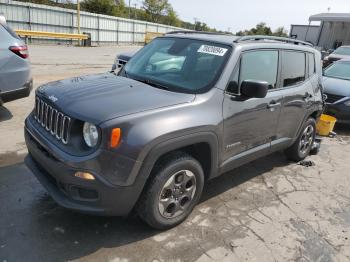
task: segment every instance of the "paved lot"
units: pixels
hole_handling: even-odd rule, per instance
[[[319,155],[307,158],[315,162],[315,166],[307,167],[288,162],[282,154],[277,153],[237,169],[209,182],[206,186],[201,202],[186,222],[176,228],[163,232],[152,230],[135,218],[127,220],[116,218],[96,217],[73,213],[57,206],[23,164],[20,157],[4,157],[0,171],[0,261],[65,261],[69,260],[86,261],[166,261],[170,260],[189,261],[350,261],[350,127],[341,127],[336,138],[325,138]],[[37,83],[56,78],[56,70],[59,78],[78,74],[107,71],[114,55],[109,54],[112,48],[77,49],[62,47],[44,48],[49,56],[51,48],[57,60],[61,51],[71,63],[54,68],[48,56],[42,55],[40,59],[34,56],[41,53],[40,47],[31,47],[34,71],[38,78]],[[16,149],[24,151],[18,144],[23,143],[21,125],[25,112],[31,109],[33,98],[8,104],[7,108],[13,116],[6,120],[6,114],[0,112],[0,148],[7,146],[9,151]],[[10,130],[14,135],[15,139],[2,139]],[[72,65],[73,53],[80,57],[76,65]],[[94,64],[82,65],[90,60],[94,59]],[[10,162],[20,162],[12,166]],[[91,52],[88,56],[84,52]]]

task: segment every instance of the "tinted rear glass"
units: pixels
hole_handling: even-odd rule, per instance
[[[282,81],[283,87],[293,86],[302,82],[305,80],[305,72],[306,64],[305,53],[301,52],[287,51],[283,51],[282,66]]]
[[[338,62],[333,64],[324,71],[324,76],[334,78],[338,78],[348,80],[350,80],[350,62]]]
[[[344,55],[349,55],[350,57],[350,47],[340,47],[334,51],[333,54]]]

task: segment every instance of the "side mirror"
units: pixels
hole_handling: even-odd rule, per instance
[[[240,90],[242,95],[247,97],[250,98],[262,98],[266,97],[269,85],[266,81],[248,80],[246,80],[241,83],[241,85]]]

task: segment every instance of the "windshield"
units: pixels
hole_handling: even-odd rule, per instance
[[[349,55],[350,57],[350,47],[340,47],[336,49],[333,53],[333,54],[344,55]]]
[[[324,71],[324,76],[328,77],[337,78],[343,79],[350,80],[350,62],[338,62],[333,64]]]
[[[154,86],[180,92],[189,93],[201,93],[210,89],[218,78],[227,60],[231,51],[231,47],[226,45],[190,39],[172,38],[159,38],[154,40],[142,49],[129,61],[121,72],[120,75],[132,78],[139,81],[145,82]]]

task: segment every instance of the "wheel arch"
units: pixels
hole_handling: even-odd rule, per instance
[[[154,166],[164,157],[173,152],[177,151],[181,151],[188,154],[194,158],[202,165],[206,180],[214,177],[217,172],[218,166],[218,141],[217,137],[214,133],[210,132],[201,132],[192,134],[174,138],[163,142],[158,144],[151,149],[147,155],[144,161],[142,168],[143,172],[148,172],[145,174],[148,179]]]
[[[140,171],[135,179],[135,181],[140,187],[134,208],[136,208],[140,202],[140,197],[146,189],[152,178],[152,171],[158,161],[172,153],[182,151],[190,155],[200,162],[203,168],[205,180],[215,177],[218,172],[218,139],[215,133],[211,132],[201,132],[192,134],[174,138],[158,144],[149,151],[140,169]],[[198,159],[200,153],[205,154],[206,158]],[[210,154],[210,159],[209,163],[204,163],[208,159]],[[208,164],[210,164],[210,167],[208,171]]]

